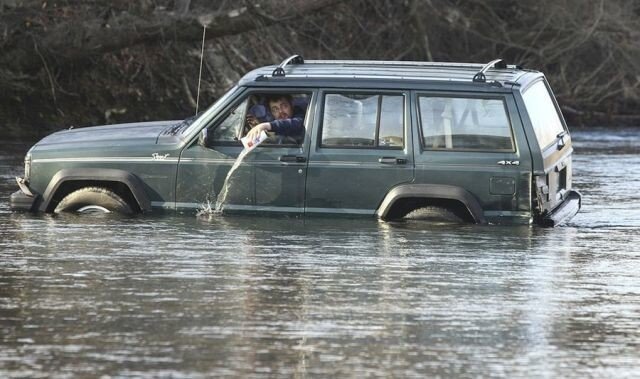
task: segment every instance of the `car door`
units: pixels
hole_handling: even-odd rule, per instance
[[[253,96],[262,99],[268,99],[279,94],[285,94],[290,97],[297,114],[304,115],[305,131],[304,135],[296,136],[286,136],[270,134],[270,138],[253,150],[251,154],[247,157],[254,170],[255,180],[255,209],[261,211],[284,213],[304,213],[304,205],[305,186],[310,139],[309,132],[313,117],[310,111],[314,105],[313,91],[301,91],[297,89],[280,89],[268,91],[253,92]]]
[[[523,110],[523,114],[529,115],[523,119],[531,125],[524,129],[530,133],[529,139],[534,161],[534,170],[536,174],[534,181],[536,192],[535,197],[541,212],[550,211],[560,204],[571,191],[572,185],[572,156],[573,150],[571,138],[559,107],[547,82],[541,77],[522,90],[522,101],[524,105],[519,108]]]
[[[413,179],[413,158],[411,152],[411,137],[407,127],[407,94],[401,91],[341,90],[324,90],[319,94],[315,125],[312,138],[307,175],[305,213],[321,213],[373,215],[388,191],[398,184],[409,182]]]
[[[273,136],[254,149],[241,160],[237,160],[244,148],[239,140],[248,129],[247,116],[262,112],[260,121],[268,121],[269,114],[265,115],[259,102],[274,91],[248,90],[226,107],[223,115],[205,127],[206,143],[193,143],[183,151],[178,169],[178,175],[176,195],[178,208],[196,208],[209,204],[227,212],[242,211],[266,211],[300,213],[304,210],[304,191],[309,137],[305,135],[292,139],[280,138]],[[300,93],[311,102],[311,92]],[[277,93],[285,93],[287,89],[280,89]]]
[[[472,194],[484,211],[484,217],[490,222],[505,222],[528,223],[531,217],[530,209],[531,181],[531,158],[522,126],[517,112],[513,96],[505,94],[495,94],[448,92],[425,92],[414,92],[414,104],[419,124],[415,141],[416,183],[454,186]]]
[[[215,115],[210,123],[200,132],[207,137],[195,140],[182,152],[178,167],[176,190],[176,206],[179,210],[216,208],[221,209],[222,205],[236,208],[241,207],[247,208],[253,206],[255,201],[254,196],[253,167],[245,162],[238,162],[237,168],[228,176],[243,148],[238,140],[238,136],[243,126],[248,104],[245,95],[239,100],[233,101],[224,108],[219,115]]]

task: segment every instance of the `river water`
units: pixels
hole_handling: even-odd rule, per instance
[[[22,157],[29,146],[5,143],[0,158],[0,378],[75,377],[247,377],[563,377],[638,377],[640,366],[640,129],[611,130],[574,131],[574,186],[583,193],[583,210],[566,226],[554,228],[428,224],[420,220],[392,223],[371,220],[221,216],[203,217],[171,216],[122,218],[37,215],[10,213],[7,196],[16,188],[12,177],[22,173]]]

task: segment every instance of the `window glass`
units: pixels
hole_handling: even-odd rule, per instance
[[[556,140],[558,134],[562,133],[564,129],[556,108],[544,83],[541,80],[533,85],[522,95],[535,133],[539,144],[541,148],[545,148]]]
[[[211,139],[214,143],[239,143],[239,138],[245,135],[255,125],[266,122],[277,123],[277,127],[272,126],[273,131],[266,133],[270,136],[261,146],[290,144],[288,145],[299,145],[303,142],[305,129],[304,121],[310,96],[309,94],[271,93],[253,93],[241,103],[219,124],[212,130]]]
[[[213,131],[211,139],[214,142],[238,142],[238,137],[244,124],[245,116],[248,100],[245,100],[234,109],[230,113]]]
[[[420,113],[423,136],[423,146],[427,149],[462,150],[505,151],[514,151],[510,124],[503,100],[496,99],[463,98],[441,97],[431,97],[421,96],[419,100]]]
[[[403,102],[404,98],[401,96],[383,96],[380,117],[380,125],[378,143],[379,146],[392,147],[403,147],[404,123],[404,111]]]
[[[321,145],[325,147],[389,147],[402,148],[404,124],[403,113],[403,96],[386,96],[366,94],[327,94],[325,97]],[[376,139],[376,134],[381,137]]]
[[[248,121],[243,134],[249,131],[252,126],[249,120],[253,118],[255,123],[268,122],[272,123],[272,131],[266,133],[270,136],[263,144],[263,146],[276,145],[301,145],[304,139],[305,129],[305,119],[310,98],[310,94],[298,93],[264,93],[262,94],[255,94],[250,97],[250,107],[248,111]]]

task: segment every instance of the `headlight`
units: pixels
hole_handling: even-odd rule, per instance
[[[31,150],[29,150],[25,156],[24,162],[25,166],[24,171],[24,179],[28,181],[30,177],[31,165],[32,161],[32,157]]]

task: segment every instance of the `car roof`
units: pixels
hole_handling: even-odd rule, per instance
[[[248,73],[240,81],[240,85],[268,85],[275,82],[286,82],[299,84],[303,81],[327,80],[353,83],[353,79],[359,82],[369,81],[416,82],[436,82],[467,85],[473,84],[478,85],[502,87],[506,84],[519,86],[543,74],[536,71],[526,70],[514,65],[506,65],[500,60],[493,61],[488,64],[474,63],[397,61],[347,60],[304,60],[300,57],[297,61],[291,58],[300,56],[293,56],[288,59],[294,62],[286,61],[277,66],[273,65],[259,68]],[[485,81],[477,81],[473,79],[482,71]],[[282,68],[280,73],[275,72]]]

